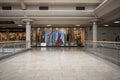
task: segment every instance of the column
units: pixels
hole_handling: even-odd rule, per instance
[[[97,41],[97,22],[95,21],[93,21],[93,42]]]
[[[100,18],[96,18],[92,20],[91,20],[93,24],[93,41],[97,41],[97,27],[98,29],[97,23],[99,23],[103,21],[104,20]]]
[[[27,48],[31,48],[31,28],[30,21],[27,21],[26,24],[26,39],[27,45],[26,46]]]
[[[97,23],[102,21],[104,19],[98,18],[96,18],[92,20],[93,25],[92,29],[93,27],[93,36],[92,34],[93,38],[93,49],[96,53],[97,51],[97,43],[98,45],[97,40],[98,37],[97,34],[98,33],[97,28],[98,28]]]
[[[96,51],[97,49],[97,41],[96,43],[97,39],[97,25],[98,19],[94,19],[93,21],[92,19],[93,26],[92,30],[93,28],[93,36],[92,34],[93,38],[93,50]]]
[[[22,20],[26,25],[26,48],[30,49],[31,47],[31,27],[30,23],[32,22],[32,19],[24,19]]]

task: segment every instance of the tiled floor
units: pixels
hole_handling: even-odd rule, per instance
[[[0,80],[120,80],[120,66],[118,66],[100,58],[85,52],[81,50],[83,49],[77,48],[58,48],[52,47],[54,48],[34,48],[31,50],[27,52],[17,55],[14,56],[4,60],[0,61]]]

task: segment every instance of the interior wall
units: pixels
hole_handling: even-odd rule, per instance
[[[98,30],[98,40],[107,41],[115,41],[116,36],[118,36],[119,35],[120,37],[120,27],[99,27]]]
[[[97,34],[98,38],[97,36],[98,40],[99,41],[115,41],[116,36],[118,36],[119,35],[120,37],[120,27],[98,27],[98,31],[97,29],[98,33]],[[93,38],[92,34],[93,34],[92,31],[93,33],[92,27],[87,27],[85,30],[85,40],[92,40],[92,36]]]
[[[75,7],[71,5],[52,5],[48,7],[50,8],[48,9],[53,10],[75,10]]]
[[[0,10],[2,10],[2,6],[0,6]]]
[[[92,38],[93,31],[92,33],[93,29],[92,31],[92,26],[88,27],[86,27],[85,30],[85,40],[92,40],[93,36]]]

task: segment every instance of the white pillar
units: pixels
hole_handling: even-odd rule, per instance
[[[97,41],[97,22],[95,21],[93,21],[93,41]]]
[[[27,44],[26,42],[26,48],[30,49],[31,47],[31,27],[30,23],[34,20],[30,19],[25,19],[21,20],[26,24],[26,40]]]
[[[97,22],[95,21],[93,21],[93,48],[95,52],[97,49],[97,41],[96,43],[97,39]]]
[[[27,45],[26,46],[27,48],[31,48],[31,28],[30,21],[27,21],[26,24],[26,39]]]
[[[102,21],[104,20],[100,18],[96,18],[92,20],[91,20],[93,24],[93,28],[92,26],[93,30],[93,36],[92,34],[93,38],[93,49],[96,53],[97,51],[97,39],[98,41],[97,37],[98,39],[97,32],[98,34],[97,27],[98,29],[97,23]]]

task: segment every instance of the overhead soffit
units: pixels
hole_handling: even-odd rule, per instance
[[[89,25],[85,24],[81,24],[80,26],[74,26],[77,24],[51,24],[50,28],[51,27],[59,27],[57,28],[61,27],[60,28],[64,27],[68,28],[66,27],[77,27],[75,28],[79,27],[77,28],[81,27],[84,28],[84,27]],[[27,25],[23,24],[21,25],[23,26],[18,26],[18,24],[2,24],[1,26],[0,24],[0,28],[26,28],[24,27]],[[31,24],[32,27],[44,27],[42,28],[47,27],[49,27],[45,24]],[[11,27],[11,26],[12,26],[13,27]]]
[[[61,4],[82,4],[80,3],[85,4],[99,4],[104,0],[24,0],[24,3],[28,5],[39,5],[40,3],[43,4],[58,4],[56,5]],[[21,0],[1,0],[0,3],[3,4],[15,4],[13,5],[18,4],[19,4]]]
[[[68,2],[72,2],[83,3],[100,3],[105,0],[23,0],[25,2],[31,2],[35,3],[39,2],[43,3],[41,2],[50,2],[48,3],[52,2],[56,2],[54,3],[60,2],[64,3]],[[12,3],[13,2],[17,3],[21,1],[21,0],[1,0],[0,2],[2,3],[6,2],[7,4],[7,2]]]
[[[73,5],[96,5],[96,6],[100,4],[103,0],[23,0],[25,1],[25,5],[40,5],[40,3],[44,4],[53,5],[58,5],[65,4],[70,5],[68,4]],[[13,5],[17,5],[20,4],[20,0],[1,0],[0,2],[0,6],[1,4],[5,5],[4,4],[10,5],[9,4]]]

